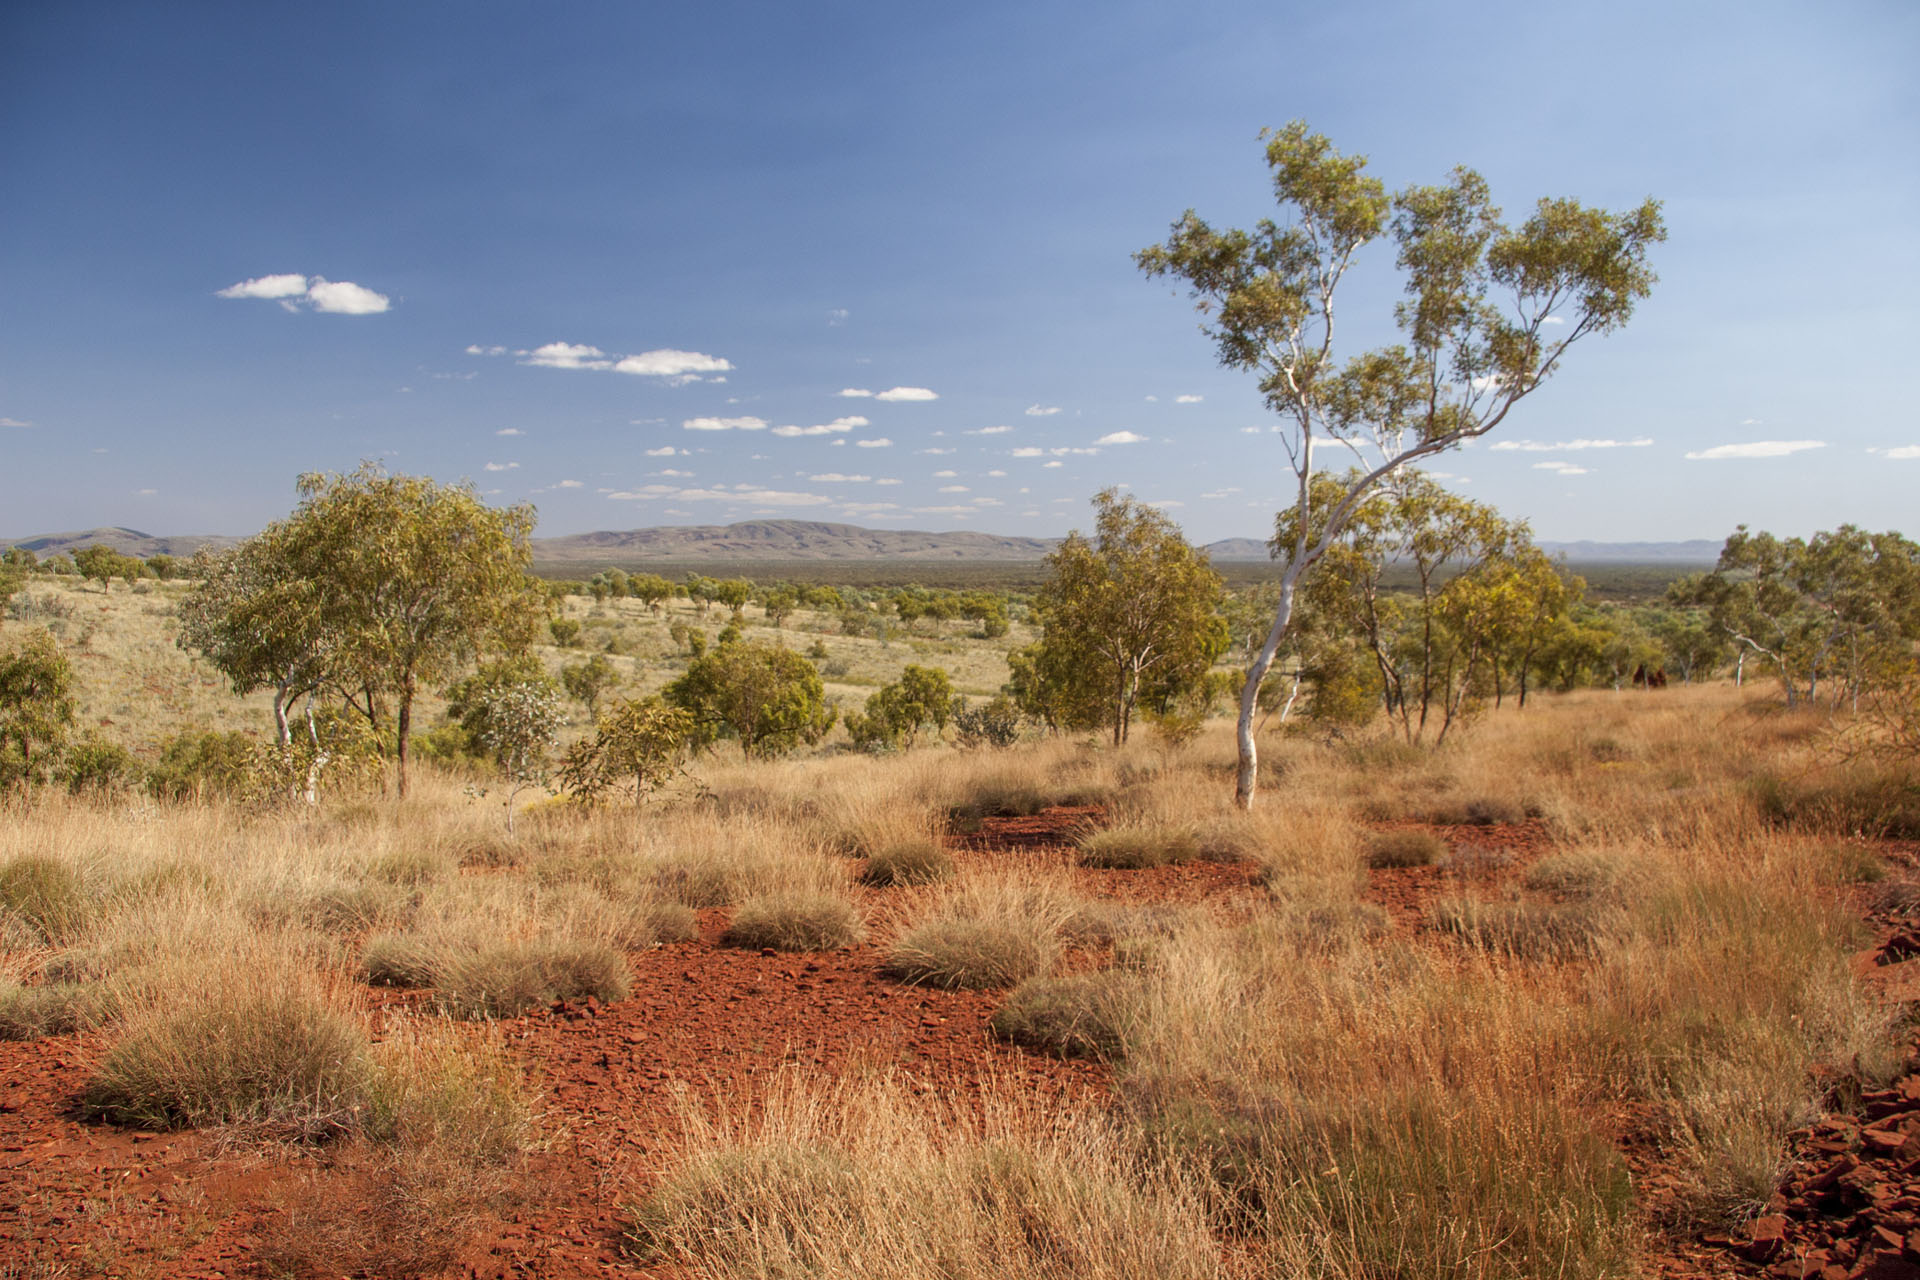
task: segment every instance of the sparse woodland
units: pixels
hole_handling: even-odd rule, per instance
[[[1263,694],[1262,807],[1234,807],[1233,671],[1264,604],[1215,595],[1199,648],[1216,666],[1131,687],[1146,727],[1114,746],[1115,683],[1085,695],[1046,681],[1063,605],[970,593],[653,582],[621,572],[557,591],[518,644],[459,643],[416,712],[411,786],[395,786],[392,694],[325,637],[330,674],[281,708],[307,754],[286,760],[270,704],[177,637],[210,577],[98,582],[11,560],[0,682],[7,790],[0,834],[0,1268],[23,1275],[458,1274],[785,1276],[1608,1276],[1753,1272],[1819,1248],[1844,1274],[1885,1254],[1866,1226],[1765,1242],[1811,1136],[1894,1161],[1829,1114],[1884,1115],[1911,1066],[1900,1001],[1901,939],[1920,897],[1911,543],[1847,530],[1805,542],[1736,536],[1721,569],[1634,608],[1595,608],[1491,515],[1456,510],[1474,532],[1412,590],[1382,588],[1358,534],[1331,560]],[[1891,1166],[1855,1198],[1898,1196]],[[1076,548],[1090,599],[1100,543]],[[1385,509],[1366,538],[1399,538]]]

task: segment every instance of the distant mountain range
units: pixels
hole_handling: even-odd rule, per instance
[[[533,540],[534,559],[544,563],[588,566],[631,565],[654,561],[770,561],[857,560],[1028,562],[1039,560],[1059,544],[1059,539],[1005,536],[984,533],[876,530],[848,524],[791,520],[759,520],[720,526],[680,526],[597,532]],[[0,547],[19,546],[43,556],[72,552],[99,542],[123,554],[189,556],[202,547],[217,551],[236,545],[241,538],[216,535],[156,536],[132,529],[113,527],[0,541]],[[1708,539],[1673,542],[1543,542],[1542,549],[1576,563],[1713,564],[1721,545]],[[1205,545],[1212,559],[1223,562],[1266,561],[1269,557],[1264,540],[1234,537]]]

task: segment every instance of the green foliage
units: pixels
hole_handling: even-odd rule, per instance
[[[148,772],[148,788],[157,796],[167,799],[220,797],[237,798],[246,794],[260,755],[260,745],[246,733],[189,730],[180,733],[162,743],[159,761]]]
[[[601,716],[592,735],[571,745],[558,774],[561,784],[589,805],[630,788],[636,805],[676,777],[698,725],[692,712],[668,705],[657,697],[620,701]]]
[[[1125,742],[1137,704],[1162,707],[1201,679],[1229,641],[1225,625],[1217,613],[1223,586],[1204,554],[1192,548],[1162,512],[1108,488],[1095,496],[1097,537],[1092,543],[1076,532],[1047,558],[1054,575],[1032,606],[1043,630],[1041,642],[1009,660],[1015,674],[1009,690],[1025,711],[1058,728],[1095,724],[1110,728],[1115,745]]]
[[[878,690],[867,699],[864,714],[850,714],[846,719],[847,731],[855,746],[868,750],[915,745],[922,731],[929,731],[937,738],[953,717],[956,698],[947,671],[910,664],[905,667],[901,679]]]
[[[725,734],[736,738],[748,755],[775,755],[800,744],[817,743],[833,725],[834,713],[827,705],[819,672],[805,657],[778,646],[755,641],[740,641],[720,646],[692,661],[686,673],[663,690],[666,703],[690,713],[694,719],[693,741],[702,746]]]
[[[982,746],[1003,749],[1011,747],[1019,741],[1021,730],[1021,712],[1011,697],[1001,694],[976,707],[959,709],[954,714],[955,744],[964,749],[974,749]]]
[[[90,734],[68,748],[60,768],[61,780],[71,794],[105,794],[133,786],[140,780],[143,771],[132,753],[119,743],[105,740]]]
[[[602,696],[621,682],[618,670],[606,656],[595,654],[585,662],[568,666],[561,671],[561,682],[569,696],[585,705],[590,715],[595,715]]]
[[[49,632],[37,628],[0,643],[0,790],[44,779],[65,742],[75,714],[73,669]]]
[[[126,556],[102,544],[94,544],[74,554],[74,566],[84,579],[101,583],[103,591],[109,590],[112,579],[121,578],[130,583],[143,575],[146,566],[137,558]]]
[[[582,628],[580,620],[561,617],[556,617],[549,620],[549,631],[554,644],[561,648],[570,648],[578,645]]]
[[[475,743],[488,752],[509,777],[519,779],[535,778],[564,721],[560,687],[532,654],[522,654],[483,665],[447,691],[448,714],[458,721]]]

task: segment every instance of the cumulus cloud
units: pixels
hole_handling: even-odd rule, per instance
[[[949,447],[930,447],[916,451],[922,455],[940,456],[949,455],[957,451],[953,448]]]
[[[654,457],[671,457],[683,452],[670,445],[645,450],[645,456]]]
[[[668,468],[651,474],[668,478],[690,478],[696,473],[673,468]]]
[[[1022,446],[1011,450],[1010,456],[1017,458],[1035,458],[1045,456],[1045,452],[1042,448],[1034,446]]]
[[[824,495],[767,489],[744,485],[732,490],[678,488],[667,485],[654,484],[627,491],[616,491],[608,495],[610,500],[631,501],[646,501],[658,499],[671,499],[678,502],[714,502],[775,507],[794,507],[824,505],[834,500]]]
[[[1056,457],[1069,456],[1089,456],[1098,454],[1101,450],[1091,447],[1055,447],[1048,450],[1050,454]]]
[[[1622,448],[1637,448],[1650,446],[1655,442],[1649,437],[1637,437],[1627,440],[1578,438],[1561,442],[1547,442],[1528,440],[1502,440],[1494,442],[1489,448],[1493,451],[1551,452]]]
[[[1748,418],[1742,420],[1740,425],[1745,426],[1749,426],[1762,425],[1764,421],[1757,418]]]
[[[1920,445],[1909,445],[1883,449],[1868,449],[1872,453],[1876,453],[1886,458],[1903,460],[1920,458]],[[4,420],[0,420],[0,425],[10,425]]]
[[[838,327],[843,326],[849,317],[849,311],[844,308],[834,308],[826,312],[826,322],[831,327]]]
[[[1542,323],[1550,325],[1561,325],[1565,324],[1565,320],[1560,316],[1550,315],[1542,318]]]
[[[1005,425],[997,425],[982,428],[968,429],[964,434],[985,436],[1010,433],[1013,427]]]
[[[1589,474],[1588,468],[1564,461],[1552,460],[1532,464],[1533,468],[1548,471],[1565,476],[1572,476]],[[1458,477],[1443,473],[1429,473],[1436,478],[1458,479]]]
[[[1060,468],[1064,466],[1063,462],[1056,460],[1052,460],[1043,464],[1043,468],[1047,469]]]
[[[303,274],[283,273],[248,279],[217,291],[216,296],[227,299],[264,299],[277,301],[287,310],[298,310],[303,303],[322,313],[352,315],[378,314],[390,309],[390,298],[367,287],[348,281],[331,281],[316,275],[310,279]]]
[[[484,470],[488,472],[500,472],[518,469],[520,465],[518,462],[499,463],[489,461],[484,466]]]
[[[809,476],[812,481],[826,483],[867,483],[871,481],[871,476],[855,474],[851,475],[834,472],[813,474]]]
[[[1780,457],[1803,451],[1825,447],[1825,442],[1819,441],[1802,440],[1798,441],[1760,441],[1740,443],[1712,447],[1704,450],[1688,452],[1684,456],[1690,460],[1712,460]]]
[[[0,417],[0,428],[31,428],[34,424],[28,421],[16,419],[11,417]]]
[[[1105,435],[1096,440],[1096,445],[1116,445],[1146,442],[1146,437],[1130,431],[1123,430]]]
[[[1175,397],[1175,404],[1193,404],[1203,402],[1205,396],[1193,394],[1185,394]]]
[[[875,394],[874,398],[881,401],[896,402],[918,402],[935,400],[939,398],[936,392],[926,388],[901,386],[897,386]]]
[[[878,437],[879,438],[863,439],[855,441],[856,447],[865,448],[879,448],[892,447],[893,443],[890,438]]]
[[[725,372],[734,368],[728,360],[707,354],[673,349],[659,349],[623,357],[611,366],[615,372],[633,375],[678,379],[694,374]]]
[[[1182,508],[1186,505],[1183,501],[1171,499],[1149,501],[1144,505],[1157,509],[1166,510]]]
[[[941,493],[966,493],[971,491],[969,487],[964,485],[955,484],[951,485],[941,486],[937,491]]]
[[[498,345],[487,347],[483,347],[477,344],[470,344],[465,350],[468,355],[491,356],[501,356],[507,354],[507,348]]]
[[[996,478],[1002,478],[1006,477],[1008,473],[1001,469],[993,469],[986,473],[989,477]]]
[[[1042,417],[1058,414],[1062,410],[1057,406],[1043,406],[1037,403],[1028,407],[1024,410],[1025,416]]]
[[[306,293],[315,310],[325,313],[352,315],[378,314],[390,309],[390,300],[387,296],[353,282],[343,281],[333,282],[316,276]]]
[[[845,433],[870,424],[867,418],[855,415],[838,418],[828,423],[803,427],[792,425],[785,425],[773,428],[772,435],[788,438],[816,436]]]
[[[575,479],[566,479],[559,482],[553,487],[561,489],[577,489],[583,487],[583,482]]]
[[[954,478],[958,475],[956,471],[949,469],[943,469],[933,473],[933,478]]]
[[[683,421],[682,425],[683,429],[693,431],[757,431],[766,429],[768,425],[766,421],[757,417],[746,416],[729,418],[699,417]]]
[[[947,506],[928,506],[912,508],[915,515],[966,516],[976,514],[975,508],[964,505],[951,505]]]
[[[841,505],[840,510],[849,516],[860,517],[882,514],[899,510],[899,504],[890,502],[849,502]]]
[[[494,434],[500,437],[519,437],[525,434],[521,429],[510,427],[497,430]]]
[[[903,481],[897,478],[881,478],[875,481],[875,484],[879,486],[894,486],[901,485]]]
[[[851,398],[872,398],[875,393],[870,390],[861,388],[844,388],[837,393],[838,397]]]
[[[590,345],[552,342],[533,349],[522,363],[537,367],[574,370],[583,369],[607,369],[612,363],[601,349]]]

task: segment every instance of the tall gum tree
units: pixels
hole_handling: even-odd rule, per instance
[[[1243,684],[1237,730],[1236,802],[1251,809],[1258,775],[1254,729],[1259,686],[1288,632],[1296,590],[1376,484],[1403,466],[1493,431],[1519,401],[1542,386],[1574,342],[1622,326],[1656,281],[1646,256],[1666,235],[1656,200],[1617,215],[1563,198],[1544,198],[1518,227],[1504,224],[1482,177],[1457,167],[1445,184],[1409,187],[1392,196],[1366,169],[1365,157],[1346,156],[1298,121],[1262,135],[1284,224],[1263,218],[1252,231],[1215,229],[1190,210],[1173,223],[1167,240],[1135,255],[1144,273],[1185,281],[1224,365],[1258,373],[1263,397],[1276,415],[1293,480],[1294,542],[1285,548],[1275,618]],[[1334,295],[1361,248],[1386,235],[1392,238],[1406,290],[1394,313],[1404,341],[1339,360],[1335,348]],[[1317,512],[1316,452],[1342,445],[1357,464],[1355,478]]]

